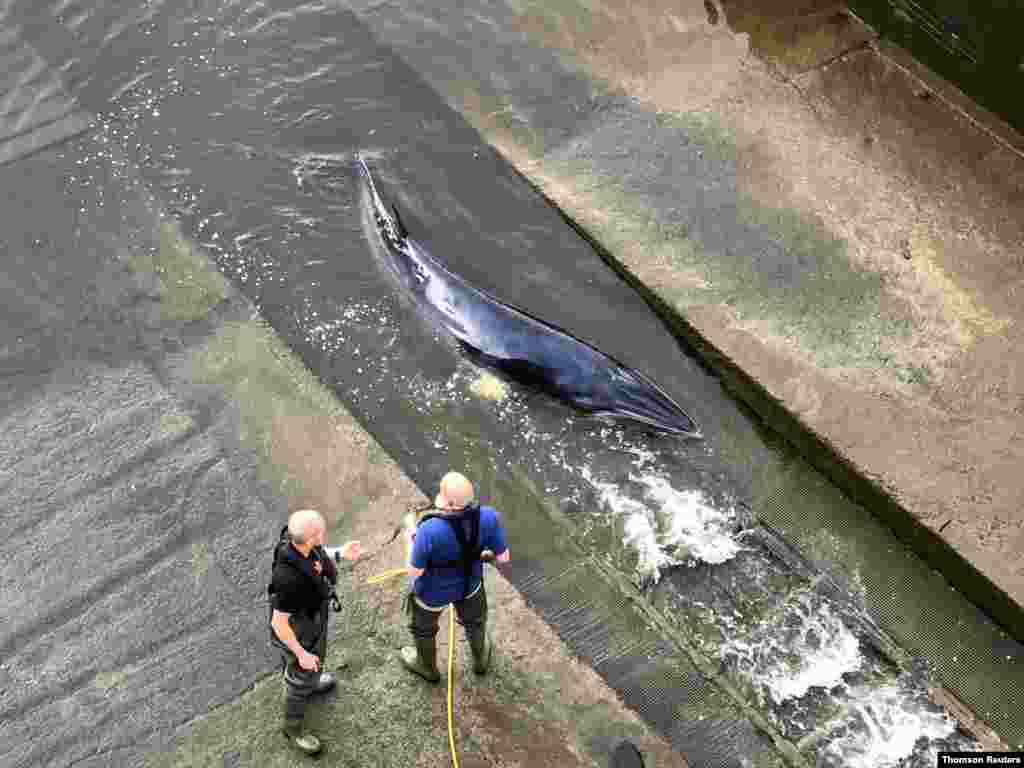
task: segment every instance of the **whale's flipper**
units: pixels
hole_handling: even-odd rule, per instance
[[[468,343],[460,341],[459,345],[464,353],[472,360],[478,364],[493,368],[505,374],[511,378],[536,390],[549,394],[558,395],[557,383],[559,372],[526,358],[498,356],[488,354]]]

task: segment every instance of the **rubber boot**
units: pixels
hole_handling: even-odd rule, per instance
[[[473,670],[476,675],[485,675],[489,670],[492,656],[493,648],[492,642],[488,636],[485,627],[481,627],[471,630],[467,630],[467,635],[473,660]]]
[[[314,735],[303,730],[303,720],[286,720],[283,729],[283,733],[293,747],[304,754],[310,756],[316,755],[320,753],[323,747],[321,741]]]
[[[622,740],[614,751],[610,765],[610,768],[644,768],[644,760],[638,748],[631,742],[627,740]]]
[[[401,661],[406,668],[431,683],[436,683],[440,681],[441,677],[436,665],[436,638],[415,638],[415,648],[407,646],[402,648],[400,654]]]

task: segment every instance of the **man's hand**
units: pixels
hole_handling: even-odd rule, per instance
[[[510,550],[506,549],[501,555],[495,555],[492,550],[486,549],[481,552],[480,559],[485,562],[493,564],[496,563],[506,563],[510,561]]]
[[[308,652],[303,649],[301,654],[297,656],[298,663],[301,669],[308,671],[319,671],[320,667],[320,660],[318,656]]]
[[[340,557],[352,561],[357,561],[362,555],[361,541],[357,540],[353,540],[345,543],[340,550]]]

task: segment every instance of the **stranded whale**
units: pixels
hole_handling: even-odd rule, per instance
[[[560,329],[473,286],[449,270],[408,234],[394,205],[389,211],[381,198],[366,162],[359,156],[357,166],[364,183],[365,198],[389,265],[401,284],[430,319],[453,336],[467,356],[481,364],[499,370],[511,378],[557,398],[583,412],[600,418],[630,420],[667,433],[700,436],[698,426],[674,401],[649,378]]]

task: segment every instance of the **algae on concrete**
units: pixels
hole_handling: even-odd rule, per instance
[[[159,233],[159,245],[155,252],[133,255],[128,261],[129,267],[137,272],[155,275],[160,299],[161,312],[164,319],[170,321],[187,321],[204,318],[220,302],[227,297],[230,289],[228,282],[212,263],[181,234],[176,222],[166,221],[161,223]]]
[[[160,419],[159,426],[162,433],[167,437],[172,438],[181,436],[188,433],[195,428],[195,421],[190,415],[180,412],[173,412],[162,415]]]
[[[116,670],[112,671],[98,673],[93,680],[93,685],[106,692],[116,689],[124,685],[127,681],[129,677],[129,673],[123,670]]]
[[[201,582],[209,571],[211,559],[209,545],[205,541],[201,542],[193,542],[191,550],[191,562],[192,570],[197,582]]]
[[[661,130],[678,140],[697,145],[702,156],[734,166],[738,155],[735,136],[728,128],[711,113],[705,112],[683,112],[662,111],[655,113],[655,124]]]
[[[240,419],[240,440],[259,457],[260,477],[287,498],[298,493],[301,481],[271,459],[274,422],[296,416],[337,418],[344,410],[326,389],[308,373],[301,362],[263,320],[255,320],[225,323],[214,335],[191,353],[189,363],[191,380],[200,384],[216,385],[228,400],[236,404]]]
[[[905,338],[911,329],[906,318],[886,316],[882,310],[882,283],[879,274],[856,269],[846,254],[845,242],[827,235],[822,228],[798,212],[768,208],[737,192],[735,218],[730,226],[750,228],[766,242],[777,244],[788,256],[777,264],[762,262],[757,252],[714,251],[691,232],[691,227],[659,197],[640,191],[645,186],[642,179],[623,177],[602,169],[600,156],[545,163],[544,174],[571,183],[578,197],[575,206],[567,206],[568,213],[581,221],[632,272],[656,260],[667,260],[682,279],[649,287],[682,315],[695,306],[720,303],[730,306],[740,319],[767,322],[776,334],[795,339],[802,351],[812,354],[823,368],[842,366],[892,367],[892,359],[884,350],[885,337]],[[704,146],[709,155],[726,155],[727,140],[705,126],[702,134],[686,139]],[[674,122],[671,131],[693,130]]]

